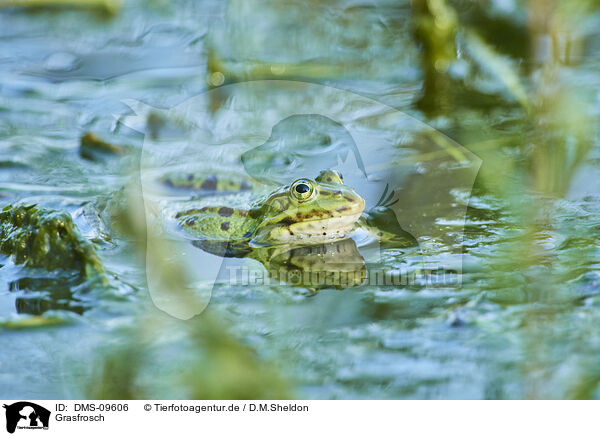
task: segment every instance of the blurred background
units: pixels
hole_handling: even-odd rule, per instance
[[[600,135],[600,4],[594,0],[348,0],[344,1],[176,0],[0,0],[0,205],[10,207],[0,214],[0,393],[3,398],[297,398],[342,399],[437,398],[600,398]],[[436,209],[436,234],[418,234],[421,255],[463,264],[462,286],[432,289],[419,282],[403,286],[361,286],[315,293],[301,286],[216,284],[208,310],[192,320],[180,321],[156,309],[148,295],[145,273],[146,226],[141,211],[139,165],[145,133],[159,137],[186,134],[184,122],[161,112],[211,89],[216,96],[225,85],[260,79],[292,80],[325,85],[375,100],[436,129],[482,159],[472,192],[446,190],[445,194],[468,212],[463,220]],[[84,256],[76,262],[45,251],[56,263],[19,258],[19,240],[27,247],[31,228],[38,221],[74,233],[73,245]],[[232,144],[255,140],[230,133],[231,124],[215,124],[213,134],[228,139],[209,147],[219,156]],[[426,178],[438,151],[426,149],[410,155],[414,173]],[[415,254],[409,250],[389,250],[381,254],[388,265],[412,267]],[[126,100],[157,109],[144,112],[137,130],[123,120],[134,112]],[[164,271],[172,289],[183,288],[184,264]],[[225,91],[211,102],[213,114],[235,103]],[[22,204],[37,204],[48,212],[15,208]],[[352,119],[370,116],[356,107]],[[257,114],[271,109],[257,105]]]

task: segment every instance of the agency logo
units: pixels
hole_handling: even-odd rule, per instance
[[[10,434],[14,433],[16,429],[48,429],[51,412],[45,408],[32,402],[21,401],[8,405],[2,405],[6,410],[6,429]]]

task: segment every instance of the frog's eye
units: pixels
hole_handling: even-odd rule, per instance
[[[293,183],[291,187],[291,191],[293,196],[299,201],[306,201],[313,197],[315,193],[315,189],[313,183],[307,180],[302,179]]]

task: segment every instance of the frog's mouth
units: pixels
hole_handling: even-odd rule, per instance
[[[352,210],[344,211],[338,215],[330,217],[322,217],[310,219],[303,217],[297,220],[291,217],[284,218],[271,228],[266,227],[261,231],[257,232],[252,242],[257,245],[290,243],[313,244],[328,242],[345,238],[351,233],[362,212],[362,208],[355,208]]]
[[[289,239],[309,240],[327,240],[338,239],[346,237],[352,230],[361,213],[360,212],[351,214],[310,220],[306,220],[294,223],[284,227],[289,233]]]

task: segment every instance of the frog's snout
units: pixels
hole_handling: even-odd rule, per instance
[[[343,205],[336,209],[337,213],[343,216],[354,215],[360,215],[363,211],[365,207],[365,202],[363,198],[355,192],[349,190],[345,192],[339,191],[334,192],[334,196],[342,201]]]

